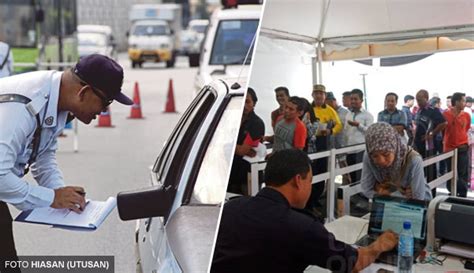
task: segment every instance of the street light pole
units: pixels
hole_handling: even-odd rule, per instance
[[[368,101],[366,90],[366,82],[365,78],[367,74],[365,73],[359,75],[363,76],[362,77],[363,86],[364,100],[364,106],[366,110],[368,109],[367,106],[367,99]]]
[[[62,23],[62,13],[61,0],[57,0],[57,9],[58,7],[57,16],[57,20],[58,28],[57,26],[58,36],[58,62],[61,64],[63,63],[63,50]],[[62,65],[60,65],[58,68],[59,71],[62,71],[63,69]]]

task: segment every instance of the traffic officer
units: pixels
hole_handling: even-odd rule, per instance
[[[57,138],[63,129],[70,114],[87,125],[114,100],[127,105],[134,103],[121,92],[123,77],[123,70],[115,61],[102,55],[94,54],[81,58],[74,67],[64,72],[52,71],[38,71],[0,79],[0,243],[0,272],[8,272],[1,270],[5,260],[17,260],[12,231],[12,219],[6,203],[13,205],[21,210],[26,210],[41,207],[68,208],[80,214],[85,205],[84,191],[82,187],[66,186],[61,172],[58,167],[55,156],[57,148]],[[31,185],[21,178],[30,170],[38,185]]]
[[[11,51],[11,50],[8,44],[0,41],[0,78],[9,76],[12,74],[13,70],[13,57]]]

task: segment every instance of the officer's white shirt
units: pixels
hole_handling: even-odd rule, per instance
[[[31,209],[37,207],[46,207],[51,205],[54,199],[54,189],[64,186],[63,176],[58,167],[55,154],[57,147],[57,137],[64,128],[68,112],[58,112],[58,105],[60,82],[62,72],[52,71],[38,71],[0,79],[0,94],[14,93],[24,95],[32,100],[27,104],[12,102],[0,103],[0,200],[13,205],[22,210]],[[30,168],[32,174],[39,185],[31,184],[22,179],[24,168],[30,157],[32,150],[31,144],[37,124],[36,116],[39,112],[42,128],[41,140],[36,161]]]
[[[6,63],[2,69],[0,69],[0,78],[9,76],[12,74],[13,70],[13,59],[12,52],[9,53],[8,59]],[[1,65],[5,59],[9,50],[10,50],[9,46],[5,43],[0,41],[0,67]]]

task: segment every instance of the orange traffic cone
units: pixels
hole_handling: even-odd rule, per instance
[[[134,88],[133,105],[132,104],[131,109],[130,116],[127,118],[132,119],[143,119],[141,108],[139,91],[138,82],[135,82]]]
[[[107,109],[105,112],[101,112],[99,116],[98,125],[95,126],[97,127],[115,127],[112,125],[111,118],[111,114],[110,109],[108,106]]]
[[[173,80],[171,79],[170,78],[169,83],[167,98],[167,101],[165,107],[165,113],[176,113],[174,98],[173,85]]]

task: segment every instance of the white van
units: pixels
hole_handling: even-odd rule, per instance
[[[107,56],[114,59],[117,57],[116,46],[114,39],[112,35],[112,30],[110,26],[102,25],[78,25],[77,29],[78,31],[78,52],[80,57],[92,54],[99,54]]]
[[[240,76],[247,79],[249,65],[251,61],[253,47],[251,48],[252,42],[257,31],[262,10],[262,5],[239,5],[238,7],[229,9],[221,8],[214,11],[210,19],[208,29],[201,54],[200,66],[195,79],[195,89],[199,90],[214,79],[233,78]],[[249,53],[246,62],[245,60],[247,53]]]
[[[167,22],[163,20],[141,20],[134,23],[131,29],[128,42],[129,46],[128,50],[128,54],[131,61],[132,68],[141,67],[144,62],[166,62],[166,67],[173,67],[175,62],[175,57],[173,53],[175,47],[174,44],[174,36]]]

